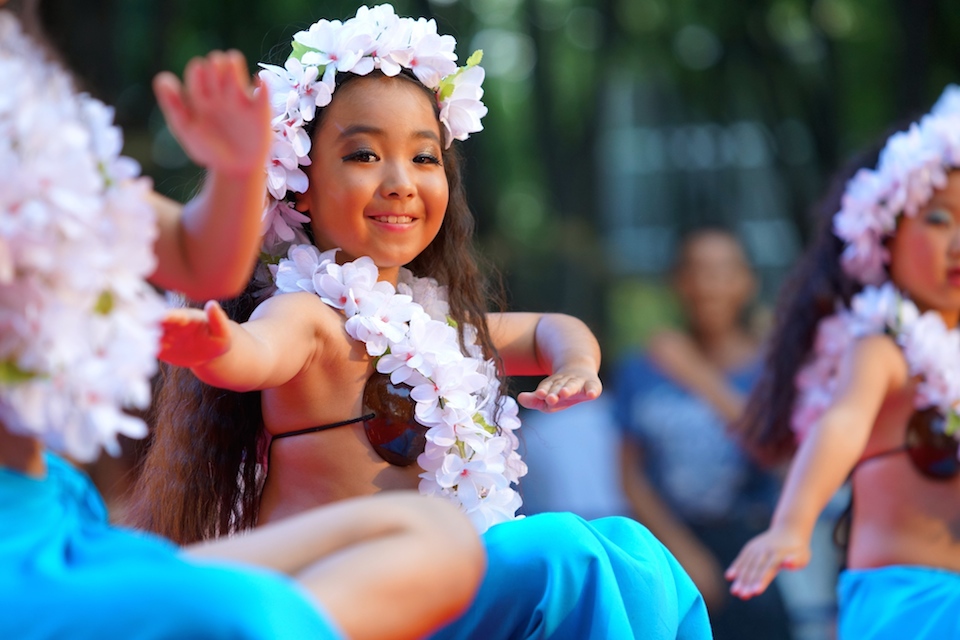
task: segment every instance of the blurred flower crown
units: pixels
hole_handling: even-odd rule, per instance
[[[347,72],[363,76],[377,69],[389,78],[407,70],[436,95],[446,148],[454,139],[463,140],[482,129],[481,119],[488,111],[482,102],[484,71],[479,65],[483,52],[474,52],[463,67],[456,66],[455,40],[451,35],[438,35],[435,20],[398,17],[390,4],[371,7],[361,6],[355,16],[343,22],[322,19],[293,37],[292,52],[283,67],[261,63],[259,75],[270,91],[273,114],[272,126],[275,138],[266,164],[268,199],[264,214],[264,252],[270,256],[283,256],[290,245],[305,242],[302,226],[309,219],[295,210],[286,198],[289,192],[303,193],[308,187],[308,177],[301,167],[310,165],[311,138],[303,127],[315,118],[316,110],[328,105],[336,88],[336,74]]]
[[[887,279],[885,267],[889,260],[889,254],[882,242],[896,230],[897,219],[901,213],[912,217],[930,200],[935,190],[946,186],[948,171],[960,166],[960,86],[949,85],[929,113],[907,130],[896,133],[887,140],[875,169],[861,169],[846,185],[840,211],[835,214],[833,224],[834,234],[846,243],[841,262],[846,273],[864,284],[879,285]]]

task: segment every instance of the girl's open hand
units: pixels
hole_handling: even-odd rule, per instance
[[[216,301],[208,301],[203,310],[184,308],[170,310],[162,322],[162,334],[158,359],[177,366],[192,367],[204,364],[225,353],[230,347],[230,335],[229,321],[225,313]]]
[[[602,384],[596,373],[586,368],[562,368],[543,380],[533,392],[523,392],[518,395],[518,403],[525,408],[538,410],[547,413],[559,411],[584,401],[596,399],[602,393]]]
[[[259,80],[252,84],[244,57],[237,51],[220,52],[215,51],[202,58],[193,58],[185,68],[183,84],[173,73],[163,72],[155,77],[153,85],[158,102],[171,131],[191,159],[208,170],[243,176],[255,171],[262,171],[271,140],[269,99],[267,89],[259,85]],[[255,93],[254,86],[260,87]]]
[[[805,567],[810,559],[809,541],[790,531],[774,529],[770,529],[749,541],[725,573],[726,578],[733,581],[731,593],[743,599],[748,599],[764,592],[780,569],[799,569]]]

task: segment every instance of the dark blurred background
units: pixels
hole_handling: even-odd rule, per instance
[[[926,111],[946,84],[960,79],[960,13],[954,0],[729,0],[718,2],[676,0],[425,0],[394,2],[398,14],[436,17],[441,32],[456,35],[461,61],[475,48],[484,49],[486,129],[466,142],[468,192],[479,221],[479,245],[504,276],[512,309],[568,311],[588,321],[612,355],[642,342],[654,327],[675,319],[675,303],[661,282],[677,240],[686,230],[705,224],[727,226],[742,239],[762,280],[760,300],[768,305],[810,231],[807,212],[839,162],[900,118]],[[126,153],[139,160],[159,191],[183,200],[195,190],[199,171],[190,165],[164,126],[150,89],[150,78],[164,68],[180,73],[190,58],[216,48],[238,48],[251,61],[284,59],[292,34],[322,17],[344,19],[354,14],[358,3],[338,0],[44,0],[42,10],[52,37],[89,91],[115,107],[126,134]]]

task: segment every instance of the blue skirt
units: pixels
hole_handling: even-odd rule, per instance
[[[588,522],[570,513],[547,513],[496,525],[483,536],[488,556],[488,570],[479,592],[467,613],[431,637],[437,640],[508,640],[519,639],[598,640],[639,638],[646,640],[705,640],[712,637],[707,613],[699,591],[671,554],[646,528],[632,520],[618,516]]]
[[[106,523],[104,505],[87,478],[56,457],[48,456],[48,476],[40,481],[0,467],[0,637],[21,640],[46,638],[97,639],[157,639],[168,638],[241,639],[296,638],[329,639],[343,637],[298,584],[280,575],[250,567],[190,561],[174,545],[157,537],[112,527]]]
[[[841,574],[838,586],[839,610],[839,640],[943,640],[960,638],[960,574],[930,567],[894,565],[872,569],[846,570]]]

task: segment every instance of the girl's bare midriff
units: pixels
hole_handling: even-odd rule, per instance
[[[960,477],[944,480],[937,480],[926,477],[914,466],[906,452],[896,452],[869,460],[858,466],[853,473],[853,508],[847,564],[850,568],[872,568],[890,565],[919,565],[960,571]],[[907,421],[914,410],[912,403],[915,386],[911,384],[890,398],[881,410],[865,456],[895,449],[904,444]]]

